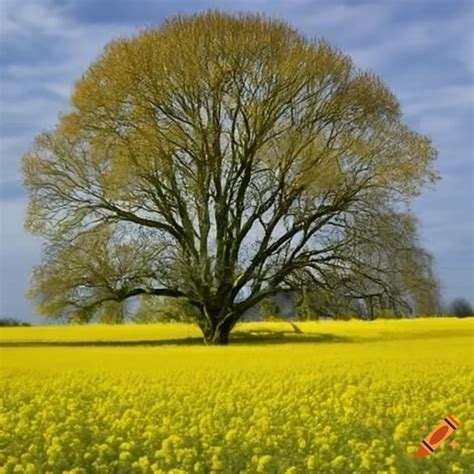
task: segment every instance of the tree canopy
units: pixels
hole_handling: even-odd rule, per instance
[[[323,288],[336,275],[343,279],[355,265],[367,279],[366,262],[354,245],[365,222],[364,239],[370,239],[371,226],[389,212],[398,212],[428,183],[437,179],[432,164],[436,153],[429,139],[404,126],[398,101],[377,75],[356,68],[349,57],[322,40],[309,40],[283,22],[256,15],[232,15],[210,12],[189,17],[176,17],[131,37],[112,41],[74,86],[70,111],[61,116],[56,129],[39,135],[23,160],[24,181],[30,197],[26,227],[46,239],[43,263],[34,270],[31,294],[44,315],[89,320],[97,316],[103,302],[124,300],[140,294],[186,298],[197,310],[196,320],[208,343],[226,343],[230,331],[246,310],[276,292],[298,287],[307,279]]]
[[[474,310],[471,304],[466,299],[460,298],[456,298],[449,306],[448,310],[448,314],[453,315],[459,317],[463,317],[474,316]]]

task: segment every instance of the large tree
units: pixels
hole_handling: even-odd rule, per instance
[[[43,263],[34,271],[32,294],[46,315],[94,319],[101,304],[110,300],[121,301],[140,294],[186,298],[198,310],[196,320],[208,343],[225,344],[233,327],[247,309],[279,291],[295,289],[306,278],[324,285],[326,273],[353,265],[354,254],[343,250],[350,244],[351,229],[360,213],[378,213],[380,206],[396,208],[407,202],[436,177],[431,165],[436,153],[428,139],[402,124],[399,103],[379,77],[355,67],[350,59],[324,41],[309,41],[285,23],[253,15],[233,16],[211,12],[190,17],[173,18],[158,28],[145,30],[133,38],[114,40],[74,86],[71,111],[61,117],[56,128],[39,136],[23,161],[24,178],[30,199],[26,228],[45,237],[47,244]]]

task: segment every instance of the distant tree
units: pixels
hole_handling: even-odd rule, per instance
[[[474,316],[474,310],[471,304],[465,299],[461,298],[456,298],[450,305],[448,310],[450,315],[453,315],[459,317],[465,317]]]
[[[331,317],[335,319],[348,319],[352,317],[360,318],[363,312],[359,300],[347,295],[344,287],[337,287],[334,285],[332,289],[326,288],[306,286],[298,294],[296,301],[296,312],[298,320],[317,320],[321,317]]]
[[[261,318],[265,321],[273,321],[281,319],[280,309],[276,302],[272,298],[268,297],[260,301],[260,308],[259,306],[260,314]]]
[[[306,283],[302,285],[301,290],[296,293],[296,311],[297,319],[301,321],[308,320],[317,320],[321,317],[338,317],[345,312],[347,303],[344,299],[343,295],[339,294],[335,288],[331,289],[324,287],[312,285],[311,283]]]
[[[314,300],[313,298],[315,293],[308,289],[307,285],[302,285],[302,289],[294,294],[296,295],[295,302],[295,306],[296,318],[300,321],[308,321],[317,318],[317,313]]]
[[[61,116],[57,128],[38,136],[22,163],[29,200],[26,227],[44,238],[47,244],[42,265],[34,269],[32,295],[44,316],[86,320],[97,318],[102,304],[109,300],[120,301],[143,294],[186,299],[198,309],[195,320],[208,344],[227,344],[230,331],[248,310],[266,298],[299,288],[303,275],[325,288],[329,273],[350,271],[373,278],[368,272],[361,272],[357,253],[350,252],[352,229],[362,214],[371,222],[383,219],[382,202],[389,209],[401,208],[437,177],[432,166],[436,153],[429,139],[405,126],[398,102],[379,77],[355,67],[350,58],[323,41],[310,41],[282,22],[255,15],[234,16],[211,12],[165,22],[159,29],[149,29],[132,38],[114,40],[74,86],[71,111]]]
[[[185,298],[175,298],[157,297],[150,295],[141,295],[139,306],[132,318],[134,322],[144,324],[160,322],[191,322],[196,320],[198,310]]]
[[[117,301],[112,300],[104,302],[101,306],[100,311],[98,317],[98,322],[105,324],[120,324],[124,323],[126,316],[126,306],[125,301]]]
[[[0,318],[0,327],[5,327],[24,326],[31,326],[31,324],[27,322],[21,321],[14,318]]]

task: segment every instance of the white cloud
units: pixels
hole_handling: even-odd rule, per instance
[[[23,0],[19,2],[15,0],[2,0],[1,4],[0,13],[1,30],[3,35],[19,35],[28,34],[32,31],[44,33],[54,33],[59,29],[64,27],[65,18],[61,15],[61,11],[55,3],[49,0],[44,0],[40,1],[34,0]]]
[[[437,72],[441,75],[452,72],[443,70],[443,60],[448,57],[460,60],[467,69],[473,69],[473,59],[472,55],[473,45],[473,26],[472,16],[466,15],[432,19],[416,18],[410,22],[396,23],[384,22],[379,25],[377,41],[367,44],[350,46],[350,53],[359,67],[379,70],[397,63],[401,58],[401,60],[418,55],[422,63],[417,66],[433,63],[436,65]]]
[[[451,115],[456,115],[462,112],[472,112],[474,105],[474,84],[463,84],[459,85],[453,85],[425,88],[420,88],[415,92],[406,90],[400,98],[404,105],[404,113],[412,115],[431,114],[443,111]]]
[[[52,1],[38,2],[30,0],[24,2],[17,8],[18,2],[8,0],[2,4],[0,24],[6,23],[1,35],[12,44],[25,44],[29,55],[25,57],[6,57],[6,61],[0,81],[2,138],[0,143],[1,159],[1,181],[8,181],[19,179],[20,158],[30,145],[35,135],[54,126],[60,113],[68,110],[70,96],[75,82],[99,54],[107,42],[114,37],[125,35],[133,30],[128,25],[109,25],[106,30],[100,25],[82,25],[74,22],[63,15],[64,11],[53,5]]]
[[[19,137],[7,138],[4,137],[0,138],[0,184],[3,182],[19,181],[20,177],[20,158],[27,150],[29,145],[30,137],[26,136],[17,136]]]
[[[316,36],[329,34],[331,37],[345,39],[343,38],[352,37],[362,38],[383,30],[390,18],[392,13],[390,6],[385,3],[373,3],[357,4],[330,2],[326,3],[316,2],[307,2],[305,9],[301,9],[300,12],[288,11],[289,16],[293,14],[299,26],[306,32]]]

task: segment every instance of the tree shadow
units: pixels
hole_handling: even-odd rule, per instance
[[[336,343],[349,343],[353,342],[353,339],[349,337],[330,334],[323,334],[311,333],[309,334],[283,331],[275,332],[270,331],[246,332],[236,331],[231,334],[230,340],[230,344],[235,345],[249,345],[294,344]]]
[[[4,341],[0,342],[0,347],[123,347],[146,346],[165,346],[169,345],[186,346],[195,346],[204,345],[202,337],[174,339],[150,340],[145,340],[119,341],[115,340],[105,341],[101,340],[95,341]]]
[[[231,333],[229,340],[229,345],[249,345],[292,344],[337,343],[346,343],[353,342],[352,338],[330,334],[304,333],[297,327],[290,331],[273,331],[269,330],[259,331],[242,331],[236,330]],[[177,338],[156,340],[114,340],[106,341],[102,340],[92,341],[0,341],[0,348],[15,347],[125,347],[148,346],[206,346],[202,337],[187,337],[185,338]]]

